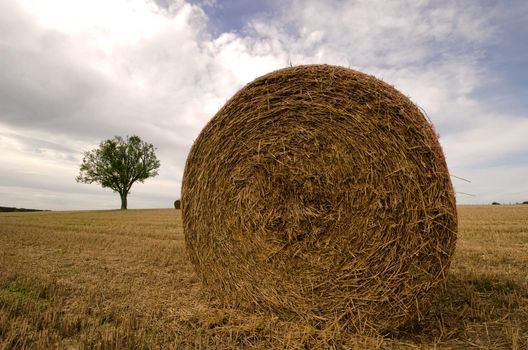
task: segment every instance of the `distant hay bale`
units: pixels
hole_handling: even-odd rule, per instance
[[[184,230],[189,256],[204,285],[226,304],[268,310],[286,317],[295,316],[323,325],[333,322],[354,331],[365,332],[392,330],[423,315],[434,298],[436,289],[444,281],[455,248],[457,221],[454,194],[444,157],[433,128],[415,105],[393,87],[371,76],[350,69],[326,65],[308,65],[282,69],[256,79],[233,96],[205,127],[193,145],[186,163],[182,188]]]
[[[174,205],[175,209],[181,209],[181,200],[175,200]]]

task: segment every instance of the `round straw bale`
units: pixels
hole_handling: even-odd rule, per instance
[[[406,97],[391,86],[373,77],[351,69],[327,65],[307,65],[282,69],[258,78],[237,92],[208,123],[195,142],[187,159],[182,186],[183,222],[188,254],[205,287],[226,304],[268,310],[286,317],[296,316],[321,324],[332,322],[355,331],[366,332],[391,330],[423,315],[434,298],[435,291],[445,278],[455,248],[457,221],[454,195],[445,160],[435,132],[419,109]]]

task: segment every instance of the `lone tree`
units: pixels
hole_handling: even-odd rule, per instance
[[[75,177],[77,182],[90,184],[94,182],[99,183],[104,188],[110,188],[114,191],[119,193],[121,198],[121,209],[127,209],[127,197],[133,184],[137,181],[143,183],[145,179],[158,175],[158,171],[160,163],[155,154],[155,149],[153,145],[142,141],[137,135],[129,136],[125,139],[119,136],[101,142],[98,148],[84,153],[79,176]]]

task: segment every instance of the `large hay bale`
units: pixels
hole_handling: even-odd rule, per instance
[[[296,315],[315,322],[334,322],[358,331],[377,331],[393,329],[424,314],[433,299],[435,290],[445,278],[455,246],[457,225],[454,195],[443,154],[434,131],[418,108],[407,98],[391,86],[371,76],[350,69],[326,65],[308,65],[282,69],[256,79],[233,96],[205,127],[195,142],[187,159],[182,189],[184,231],[190,259],[206,287],[227,304],[271,310],[281,315]]]

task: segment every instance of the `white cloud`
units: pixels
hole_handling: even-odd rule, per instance
[[[7,92],[0,108],[0,126],[3,130],[1,146],[5,185],[0,193],[4,200],[14,197],[8,190],[19,191],[21,182],[37,194],[63,190],[67,192],[78,191],[80,197],[87,187],[74,182],[82,151],[95,147],[101,138],[137,133],[157,147],[162,166],[159,177],[134,186],[130,206],[136,201],[153,206],[156,197],[160,206],[170,205],[178,196],[186,153],[201,128],[237,89],[257,76],[281,66],[273,55],[259,45],[251,47],[249,39],[226,35],[215,40],[205,31],[207,19],[199,7],[180,1],[172,3],[168,10],[160,9],[152,1],[130,0],[109,3],[105,1],[78,2],[68,1],[25,1],[3,8],[20,19],[6,27],[19,26],[11,37],[2,38],[3,68],[0,72],[5,78],[1,88]],[[63,208],[76,209],[92,207],[94,203],[79,200],[71,203],[61,202]],[[40,140],[51,140],[45,149],[34,148]],[[65,157],[61,152],[60,145],[67,145],[71,149]],[[22,196],[12,204],[22,206],[28,196]],[[0,16],[0,23],[6,23],[7,16]],[[30,173],[27,169],[37,169],[38,174]],[[108,189],[104,195],[113,196]],[[104,192],[93,185],[94,190]],[[57,209],[51,203],[48,208]]]
[[[484,44],[496,38],[491,19],[494,13],[480,3],[449,1],[299,1],[277,2],[276,17],[262,17],[256,14],[243,31],[212,36],[207,30],[208,18],[200,7],[181,0],[171,1],[170,6],[158,7],[153,0],[80,1],[64,0],[23,0],[0,3],[0,114],[0,147],[5,181],[0,189],[0,197],[10,201],[7,205],[25,206],[28,191],[40,196],[40,207],[78,209],[109,205],[115,206],[114,195],[108,190],[73,183],[82,152],[97,145],[103,138],[136,133],[156,145],[162,165],[160,176],[132,189],[131,206],[169,206],[178,197],[185,157],[192,142],[206,122],[239,88],[258,76],[289,64],[326,63],[349,66],[377,76],[394,85],[425,109],[439,130],[450,167],[456,175],[473,178],[473,184],[461,186],[471,193],[500,187],[497,179],[509,178],[507,172],[525,171],[523,167],[492,166],[503,154],[513,154],[526,147],[527,124],[511,114],[492,115],[485,103],[475,98],[475,92],[492,77],[482,67]],[[41,173],[41,181],[31,180],[31,171]],[[55,193],[67,193],[62,202],[52,198]],[[481,172],[473,170],[484,166],[489,170]]]
[[[514,156],[528,147],[528,125],[524,119],[504,113],[497,114],[490,111],[490,105],[476,97],[476,91],[497,78],[494,72],[485,71],[485,45],[498,40],[494,36],[497,24],[492,24],[497,8],[487,8],[478,3],[450,1],[443,2],[425,1],[335,1],[323,2],[314,0],[302,1],[293,0],[291,10],[275,21],[255,21],[251,26],[260,36],[269,40],[278,39],[284,52],[296,63],[330,63],[350,66],[374,75],[394,85],[425,110],[439,131],[450,169],[454,174],[473,179],[471,184],[453,178],[457,189],[476,194],[475,198],[459,196],[459,202],[486,202],[491,200],[490,193],[501,194],[503,200],[513,194],[503,187],[514,186],[522,196],[528,197],[528,188],[521,186],[521,179],[526,177],[526,168],[515,163],[520,159]],[[511,157],[508,164],[497,164],[506,162],[505,156]]]

